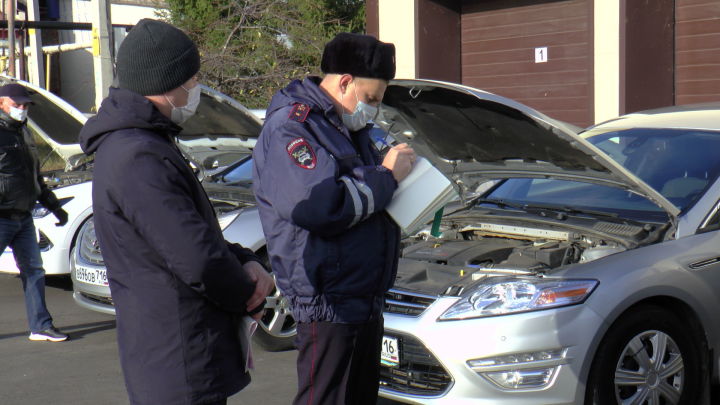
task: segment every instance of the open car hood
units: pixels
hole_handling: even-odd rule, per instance
[[[178,135],[178,145],[196,165],[208,169],[234,162],[251,153],[261,129],[262,123],[259,118],[237,101],[218,91],[201,85],[201,100],[195,115],[182,125],[184,130]],[[87,116],[58,96],[33,84],[0,75],[0,86],[13,82],[23,85],[29,92],[34,104],[28,111],[28,126],[31,131],[39,135],[66,163],[66,169],[70,169],[84,161],[85,156],[78,143],[78,136],[82,127],[87,120]]]
[[[3,76],[0,79],[0,86],[11,83],[18,83],[27,89],[34,104],[28,110],[27,124],[30,131],[38,135],[65,161],[68,169],[85,156],[78,143],[78,135],[87,118],[84,114],[58,96],[48,91],[30,83]]]
[[[262,121],[248,109],[234,99],[218,91],[201,84],[201,101],[195,114],[189,120],[182,124],[183,130],[177,137],[178,144],[185,154],[197,165],[205,169],[212,169],[233,163],[250,154],[260,133],[262,126]]]
[[[641,195],[658,205],[672,216],[677,216],[680,210],[659,193],[592,144],[580,137],[572,126],[553,119],[531,108],[507,98],[462,85],[428,80],[396,80],[390,82],[385,94],[376,123],[390,134],[396,141],[409,143],[418,154],[427,158],[455,184],[461,194],[474,191],[479,185],[489,180],[511,178],[553,178],[602,184],[622,188]]]

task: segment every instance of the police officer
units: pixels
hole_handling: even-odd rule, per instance
[[[265,124],[254,152],[254,188],[273,270],[280,290],[290,301],[294,316],[298,323],[297,348],[298,391],[294,404],[374,404],[377,398],[384,295],[394,282],[399,251],[399,228],[384,211],[400,181],[409,173],[415,158],[413,150],[406,144],[394,146],[382,160],[369,135],[370,122],[375,116],[389,81],[395,75],[395,47],[366,35],[341,33],[325,46],[321,66],[324,76],[296,80],[275,94],[268,109]]]
[[[58,200],[45,184],[39,172],[39,163],[34,142],[26,126],[27,111],[32,101],[25,87],[16,82],[0,87],[0,252],[4,251],[7,246],[11,247],[19,270],[25,294],[25,301],[30,330],[29,339],[35,341],[48,341],[57,342],[66,340],[68,336],[55,328],[45,302],[45,276],[31,211],[38,201],[55,215],[59,221],[56,225],[61,226],[67,224],[68,214],[62,209]]]

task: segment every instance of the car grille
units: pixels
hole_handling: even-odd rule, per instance
[[[111,297],[105,297],[87,293],[81,292],[81,295],[85,298],[89,300],[103,305],[107,305],[112,306],[114,305]]]
[[[399,365],[395,367],[382,366],[380,372],[380,384],[381,388],[407,394],[422,396],[436,396],[445,392],[449,387],[452,381],[451,377],[434,356],[416,338],[405,335],[395,335],[386,333],[386,335],[397,337],[400,355]]]
[[[386,297],[384,311],[388,313],[392,313],[405,315],[416,316],[420,315],[430,305],[435,301],[437,297],[433,296],[392,289],[384,296]]]

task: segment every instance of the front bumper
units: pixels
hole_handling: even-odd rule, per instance
[[[73,285],[73,298],[78,305],[84,308],[94,311],[112,315],[115,315],[115,308],[112,302],[109,286],[104,286],[87,283],[78,280],[76,274],[78,264],[84,268],[92,271],[96,270],[105,270],[105,268],[100,266],[95,266],[91,264],[83,262],[74,251],[70,261],[71,273],[71,277]]]
[[[385,335],[398,338],[400,345],[400,365],[392,368],[382,367],[380,396],[402,402],[420,404],[462,404],[553,405],[582,403],[584,392],[584,372],[587,362],[591,361],[590,346],[604,321],[586,306],[580,305],[548,310],[484,318],[438,322],[438,317],[457,299],[453,298],[439,298],[418,317],[385,313]],[[469,360],[495,358],[512,355],[520,360],[524,354],[550,351],[563,352],[562,360],[553,362],[519,362],[492,366],[497,371],[505,371],[553,369],[547,385],[537,388],[502,388],[487,378],[487,369],[476,372],[468,364]],[[412,351],[408,356],[403,353],[405,342],[410,342]]]

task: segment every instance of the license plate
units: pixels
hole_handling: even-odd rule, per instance
[[[75,273],[75,277],[77,281],[95,285],[104,286],[108,286],[107,274],[106,269],[96,269],[88,268],[80,266],[76,266]]]
[[[399,339],[387,336],[383,336],[381,350],[381,364],[387,366],[393,367],[398,366],[399,362],[399,349],[398,340]]]

